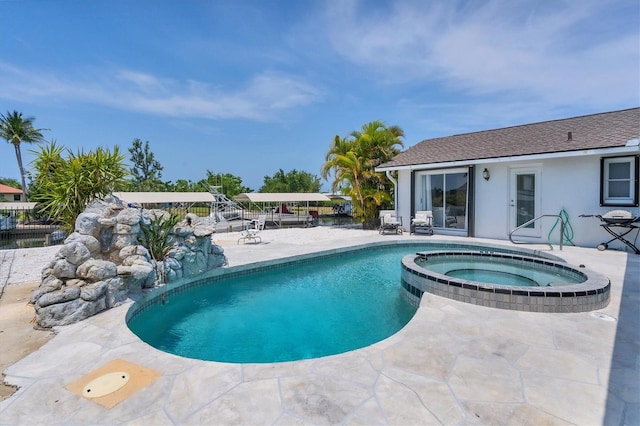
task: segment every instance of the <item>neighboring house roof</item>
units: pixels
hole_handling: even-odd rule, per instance
[[[454,162],[459,161],[496,158],[579,151],[606,148],[625,147],[630,140],[637,140],[640,136],[640,107],[623,110],[516,126],[425,140],[409,148],[389,161],[381,165],[377,169],[387,169],[405,166]]]
[[[0,193],[5,194],[23,194],[23,191],[20,189],[15,188],[2,184],[0,184]]]

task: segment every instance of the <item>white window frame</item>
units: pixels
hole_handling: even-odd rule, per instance
[[[601,159],[601,184],[600,193],[602,206],[638,206],[638,156],[626,156],[622,157],[607,157]],[[609,196],[609,183],[614,179],[609,179],[610,165],[614,163],[627,163],[629,168],[629,179],[617,179],[617,181],[629,182],[629,193],[623,197]]]

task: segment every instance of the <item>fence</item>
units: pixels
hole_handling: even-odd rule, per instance
[[[34,203],[17,203],[0,202],[0,250],[37,247],[43,247],[60,244],[65,240],[66,234],[58,225],[49,221],[47,217],[39,215]],[[165,209],[182,216],[188,213],[194,213],[201,217],[210,217],[215,219],[216,233],[243,229],[245,221],[257,218],[260,213],[269,212],[268,220],[271,226],[281,227],[308,225],[308,217],[310,213],[303,207],[295,206],[290,207],[291,213],[289,217],[274,213],[273,209],[262,210],[238,209],[229,209],[213,211],[209,205],[195,205],[188,208],[180,206],[172,206]],[[314,225],[341,226],[354,224],[352,217],[341,217],[331,206],[315,206],[314,211]]]
[[[36,247],[42,247],[59,244],[63,241],[66,235],[57,224],[49,222],[46,217],[40,216],[35,208],[35,203],[0,203],[0,250]]]

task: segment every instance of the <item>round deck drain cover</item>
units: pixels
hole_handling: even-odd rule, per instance
[[[98,377],[89,382],[83,389],[83,396],[87,398],[95,398],[111,394],[126,385],[130,378],[129,373],[120,371],[118,372],[111,372]]]

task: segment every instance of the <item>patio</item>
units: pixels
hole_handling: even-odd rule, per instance
[[[574,314],[547,314],[511,311],[477,306],[425,294],[414,318],[397,334],[371,346],[331,357],[276,364],[229,364],[186,359],[158,351],[139,340],[125,325],[124,317],[132,302],[59,330],[55,338],[6,370],[6,381],[21,387],[16,394],[0,403],[0,424],[396,424],[640,424],[640,302],[640,256],[623,252],[569,247],[551,252],[575,265],[583,264],[611,278],[611,302],[604,310]],[[217,234],[215,240],[224,247],[231,266],[240,265],[382,241],[451,241],[513,245],[502,241],[419,235],[380,235],[375,231],[319,227],[308,229],[263,230],[263,244],[236,245],[237,233]],[[64,386],[117,358],[161,372],[159,378],[110,409],[68,391]],[[10,273],[20,274],[29,262],[16,263]],[[547,252],[548,246],[523,246]]]

